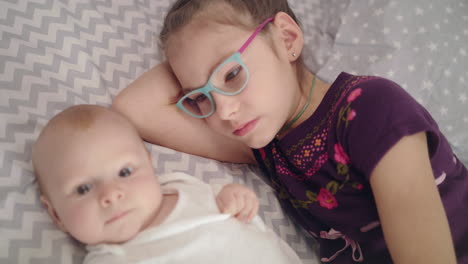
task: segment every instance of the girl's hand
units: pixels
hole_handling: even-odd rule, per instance
[[[129,118],[136,127],[139,133],[145,141],[180,151],[226,162],[255,164],[256,162],[251,149],[240,141],[228,138],[214,131],[208,127],[204,119],[194,118],[184,113],[175,106],[181,95],[181,87],[167,62],[163,62],[145,73],[132,83],[115,97],[112,104],[112,109]]]
[[[222,213],[230,214],[234,216],[239,220],[243,222],[250,222],[257,213],[259,206],[258,198],[254,192],[248,188],[242,185],[238,184],[229,184],[224,186],[217,196],[216,200],[218,207]]]

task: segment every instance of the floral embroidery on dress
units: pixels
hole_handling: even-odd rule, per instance
[[[352,178],[352,158],[347,151],[347,145],[339,140],[341,133],[362,114],[353,107],[365,91],[359,87],[360,83],[378,78],[366,76],[349,78],[341,87],[336,87],[337,91],[330,99],[329,109],[321,119],[312,121],[304,126],[304,132],[299,132],[297,140],[291,143],[279,140],[275,140],[263,149],[259,150],[257,157],[263,160],[262,164],[269,173],[271,182],[281,203],[294,212],[292,216],[314,237],[318,235],[323,239],[334,240],[338,243],[345,243],[338,251],[328,256],[323,256],[322,261],[331,262],[344,251],[352,249],[352,257],[355,261],[362,262],[364,258],[358,242],[353,240],[348,236],[328,227],[328,219],[337,213],[340,208],[340,199],[345,196],[354,194],[352,190],[363,191],[365,187],[369,188],[367,184],[363,185]],[[362,234],[379,227],[379,222],[371,222],[359,229]],[[319,221],[313,221],[314,217]]]
[[[334,157],[336,161],[345,165],[350,163],[350,160],[348,156],[345,152],[343,148],[340,144],[335,144],[334,148],[335,152],[335,153]]]
[[[294,171],[289,165],[283,153],[279,150],[277,145],[273,144],[271,152],[275,161],[275,169],[277,173],[294,178],[300,181],[308,180],[314,175],[329,158],[326,145],[329,128],[327,127],[320,132],[315,134],[307,139],[296,153],[292,157],[292,162],[297,171]],[[307,189],[305,194],[307,200],[296,199],[289,195],[288,191],[278,183],[280,198],[289,199],[295,208],[307,208],[313,203],[318,201],[320,206],[330,210],[338,207],[339,204],[335,196],[337,192],[347,185],[358,190],[363,190],[363,186],[360,182],[350,181],[350,176],[349,167],[351,162],[349,157],[342,145],[337,142],[333,147],[334,153],[332,157],[336,162],[338,175],[343,177],[342,179],[332,180],[327,183],[325,187],[320,188],[318,193]],[[357,112],[351,108],[351,103],[361,96],[362,92],[362,88],[357,88],[350,92],[346,99],[347,104],[339,109],[337,128],[345,121],[345,127],[357,116]],[[260,153],[263,160],[267,157],[265,153],[261,148]]]
[[[321,188],[318,196],[317,199],[320,203],[321,206],[328,209],[332,209],[338,206],[337,200],[336,199],[332,193],[330,193],[330,191],[324,188]]]
[[[350,103],[352,102],[358,97],[362,94],[362,89],[360,88],[356,88],[358,89],[353,90],[349,95],[347,98],[347,102]]]
[[[297,153],[293,155],[292,162],[295,167],[303,173],[296,173],[292,171],[282,153],[278,150],[275,145],[272,149],[272,153],[274,158],[277,162],[275,167],[276,171],[284,175],[296,178],[297,180],[302,181],[310,179],[322,166],[328,159],[328,156],[326,146],[326,142],[328,134],[328,128],[324,129],[309,140]]]
[[[299,169],[306,170],[302,178],[304,179],[308,179],[315,174],[328,159],[328,155],[326,152],[326,141],[328,133],[328,129],[324,129],[321,133],[317,133],[310,141],[310,144],[304,145],[298,153],[293,155],[293,162]],[[311,166],[310,162],[313,162],[312,166]]]
[[[346,128],[347,126],[349,121],[351,121],[356,117],[357,113],[354,109],[351,108],[351,103],[357,99],[362,94],[362,90],[361,88],[357,88],[350,93],[347,98],[347,105],[346,105],[339,110],[339,114],[337,128],[338,129],[342,121],[346,122],[345,123]]]
[[[334,146],[334,158],[337,163],[337,169],[338,175],[344,176],[344,182],[337,188],[341,189],[350,179],[349,170],[349,166],[351,162],[349,157],[341,144],[337,143]],[[347,104],[340,109],[338,116],[337,131],[340,126],[342,122],[345,122],[345,127],[347,127],[350,121],[351,121],[357,116],[357,112],[351,108],[351,103],[361,96],[362,92],[362,88],[357,88],[349,93],[347,100]],[[363,185],[357,182],[350,182],[351,186],[356,189],[361,190],[363,189]]]

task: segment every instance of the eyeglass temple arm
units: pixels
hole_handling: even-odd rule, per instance
[[[242,46],[238,51],[240,53],[242,53],[247,47],[250,43],[257,35],[265,26],[265,25],[274,20],[274,17],[271,17],[267,19],[259,26],[257,28],[255,31]]]

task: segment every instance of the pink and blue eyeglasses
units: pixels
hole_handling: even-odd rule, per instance
[[[188,114],[196,118],[206,118],[213,114],[216,110],[216,106],[213,97],[211,96],[211,92],[215,92],[224,95],[236,95],[242,92],[249,80],[250,75],[247,68],[242,60],[241,55],[244,51],[258,34],[269,22],[273,21],[273,17],[270,17],[263,22],[252,34],[237,52],[236,52],[219,65],[213,72],[204,86],[190,92],[185,95],[177,102],[176,106]]]

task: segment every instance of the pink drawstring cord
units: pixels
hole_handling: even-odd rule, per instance
[[[334,240],[340,238],[341,238],[346,241],[345,242],[345,246],[330,257],[328,258],[321,258],[322,263],[323,262],[330,262],[334,260],[339,254],[345,250],[350,246],[351,246],[353,253],[352,251],[352,256],[353,260],[357,262],[361,262],[364,260],[361,248],[360,247],[359,243],[347,237],[340,232],[335,230],[331,228],[328,233],[325,231],[321,231],[320,233],[320,237],[324,239]],[[360,254],[357,258],[356,253]]]

